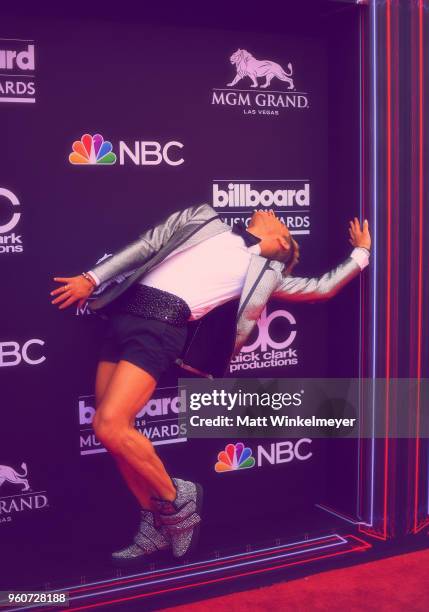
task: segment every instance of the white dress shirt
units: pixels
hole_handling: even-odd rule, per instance
[[[172,253],[146,274],[143,278],[138,281],[142,284],[160,289],[181,297],[188,305],[191,311],[190,320],[199,319],[214,308],[232,299],[239,297],[242,291],[252,253],[260,254],[260,248],[259,243],[247,248],[242,237],[229,231],[225,231],[188,248],[176,254]],[[368,264],[369,253],[367,249],[358,247],[353,249],[351,256],[362,269]],[[88,272],[98,285],[100,281],[93,271]]]
[[[188,305],[191,311],[191,320],[199,319],[213,308],[239,296],[241,293],[252,252],[259,255],[261,247],[257,244],[247,248],[242,237],[234,233],[225,231],[186,249],[177,254],[170,254],[165,260],[155,267],[139,281],[145,285],[157,288],[174,294],[182,298]]]

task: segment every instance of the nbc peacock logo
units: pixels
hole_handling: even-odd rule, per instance
[[[225,449],[218,454],[218,461],[215,465],[215,472],[220,473],[251,468],[255,466],[255,460],[252,454],[252,449],[245,447],[243,443],[239,442],[235,444],[230,443],[225,448]]]
[[[112,150],[112,146],[111,142],[105,140],[101,134],[89,135],[91,134],[84,134],[81,138],[81,140],[75,141],[72,146],[73,151],[69,156],[70,163],[74,165],[112,165],[116,163],[117,156]]]

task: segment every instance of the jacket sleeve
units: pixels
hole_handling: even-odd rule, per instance
[[[271,297],[277,299],[283,299],[288,301],[313,302],[326,300],[336,295],[340,290],[363,270],[369,264],[369,251],[359,247],[354,249],[349,257],[343,262],[333,269],[319,277],[300,277],[288,276],[283,279]]]
[[[138,238],[121,249],[108,258],[91,268],[89,272],[97,282],[97,285],[106,281],[120,273],[125,273],[140,266],[162,247],[164,246],[173,235],[176,232],[191,220],[197,220],[202,213],[206,219],[208,211],[214,216],[218,214],[207,204],[203,204],[190,207],[180,211],[174,212],[157,225],[139,235]]]

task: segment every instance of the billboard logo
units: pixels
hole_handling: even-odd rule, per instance
[[[294,205],[302,207],[310,207],[310,187],[309,183],[305,183],[301,189],[269,189],[265,188],[261,190],[254,188],[248,183],[228,183],[225,189],[221,189],[219,183],[213,183],[213,208],[255,208],[259,206],[269,207],[274,205],[278,207],[293,207]]]
[[[186,442],[186,425],[180,416],[185,411],[186,399],[184,390],[176,387],[160,387],[155,390],[154,394],[148,402],[142,406],[135,416],[134,427],[155,445],[161,445]],[[87,455],[108,452],[93,432],[92,424],[95,413],[95,397],[91,395],[83,395],[78,398],[78,408],[80,431],[80,455]]]
[[[29,70],[33,71],[35,67],[34,52],[34,45],[28,45],[26,50],[21,51],[0,49],[0,69],[5,70]]]
[[[112,144],[108,141],[104,141],[102,134],[96,134],[92,136],[89,134],[84,134],[80,140],[73,143],[72,147],[73,151],[69,156],[70,163],[76,165],[84,164],[97,165],[111,165],[116,163],[116,155],[112,151]]]
[[[250,78],[252,82],[251,87],[259,87],[258,78],[265,77],[265,81],[260,87],[265,88],[270,86],[271,80],[275,77],[280,80],[288,83],[288,89],[294,89],[294,84],[292,78],[293,71],[291,62],[288,63],[288,73],[283,69],[280,64],[267,60],[257,60],[249,51],[242,49],[238,49],[230,58],[231,64],[235,65],[236,71],[236,75],[233,81],[227,84],[230,87],[234,86],[245,77]]]
[[[252,455],[252,451],[249,447],[245,447],[243,443],[240,442],[235,444],[230,443],[225,448],[225,449],[218,454],[218,460],[215,466],[215,471],[219,473],[237,470],[253,468],[255,464],[255,460]]]
[[[24,41],[16,39],[0,39],[0,70],[3,74],[0,75],[0,102],[14,102],[35,103],[35,84],[34,80],[35,64],[35,47],[32,41]]]
[[[292,234],[309,235],[311,227],[311,192],[309,180],[301,179],[286,179],[282,180],[256,179],[244,181],[237,179],[224,180],[216,178],[212,185],[212,207],[218,210],[221,220],[233,227],[236,222],[241,221],[247,225],[256,208],[272,208],[278,217],[288,228]]]

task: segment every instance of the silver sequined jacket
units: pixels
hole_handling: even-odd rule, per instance
[[[191,371],[222,376],[231,358],[239,352],[254,327],[270,297],[292,301],[314,301],[329,299],[362,270],[354,259],[349,257],[333,269],[318,278],[283,276],[283,263],[252,254],[241,295],[230,326],[221,305],[193,325],[189,325],[188,341],[178,364]],[[171,214],[161,223],[139,235],[136,240],[92,268],[102,283],[121,273],[128,273],[124,281],[110,286],[98,297],[89,302],[89,310],[103,312],[103,307],[120,295],[126,288],[146,274],[172,252],[177,253],[188,247],[222,232],[231,231],[230,226],[222,222],[215,210],[209,204],[200,204]],[[207,357],[217,353],[213,350],[214,342],[223,344],[223,348],[214,360]],[[229,338],[219,338],[219,329],[230,327]]]

